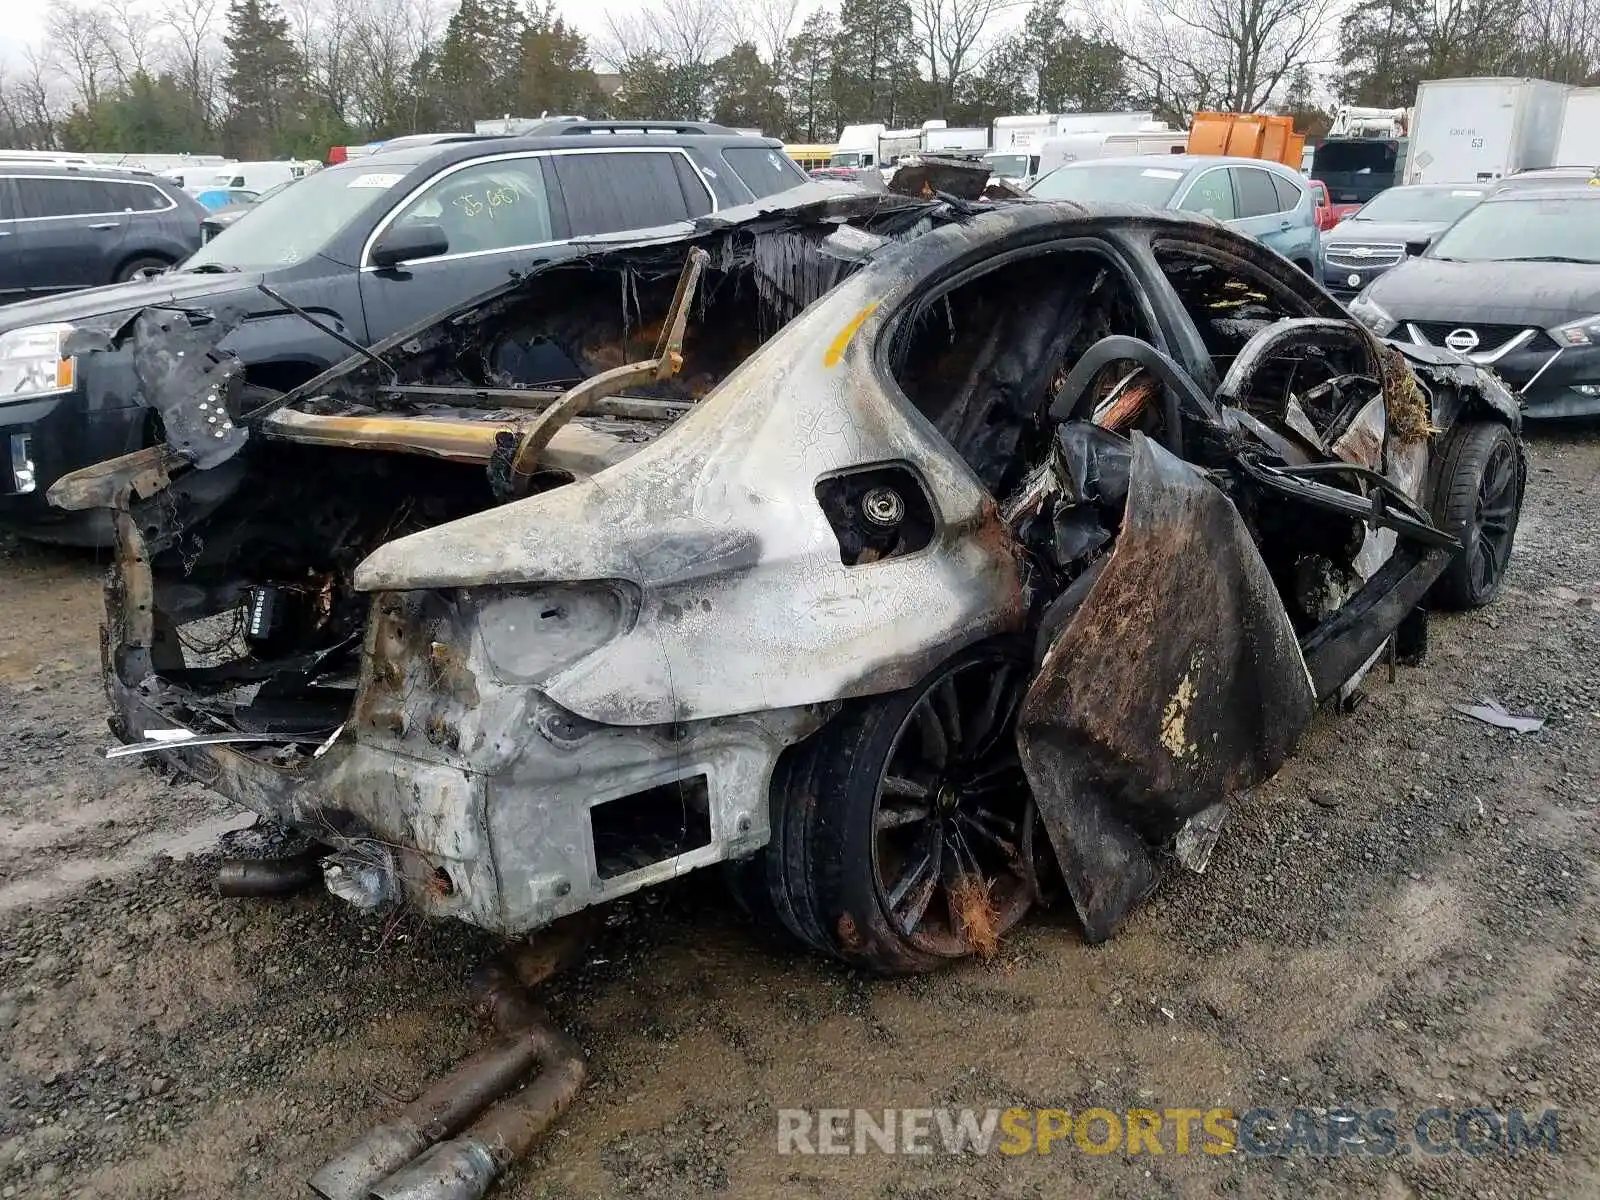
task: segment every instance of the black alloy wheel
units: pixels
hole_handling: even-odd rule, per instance
[[[1016,715],[1032,672],[1025,641],[1007,638],[981,642],[954,655],[911,689],[850,702],[821,731],[789,752],[773,784],[773,837],[764,853],[730,869],[735,891],[748,911],[817,950],[883,975],[927,971],[968,956],[994,954],[999,939],[1027,915],[1053,865],[1014,741]]]
[[[1434,586],[1433,599],[1440,608],[1473,609],[1490,603],[1500,591],[1512,553],[1525,484],[1521,457],[1516,439],[1509,429],[1498,423],[1472,423],[1459,429],[1449,439],[1436,491],[1435,518],[1443,529],[1460,539],[1463,549]]]

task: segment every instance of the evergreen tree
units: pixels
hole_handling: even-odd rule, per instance
[[[762,60],[754,43],[743,42],[733,46],[727,54],[712,64],[712,119],[721,124],[737,128],[757,128],[770,135],[777,135],[786,128],[786,115],[782,97],[779,93],[779,75],[776,69]]]
[[[843,0],[839,10],[838,27],[832,51],[833,91],[841,124],[880,122],[895,128],[920,113],[921,81],[916,74],[915,53],[911,43],[912,16],[907,0]]]
[[[102,94],[92,106],[74,108],[63,123],[61,133],[63,148],[80,152],[107,151],[154,153],[179,152],[196,153],[215,152],[218,148],[214,134],[198,120],[192,100],[170,74],[153,77],[144,71],[135,71],[126,83]]]
[[[227,142],[230,152],[245,158],[267,158],[284,148],[282,134],[290,118],[299,116],[293,82],[303,74],[284,18],[272,0],[232,0],[229,12],[229,30],[224,40],[229,65],[223,84],[228,97]]]
[[[583,36],[556,15],[554,4],[548,3],[530,8],[525,22],[519,54],[517,115],[529,117],[569,114],[594,115],[602,104],[602,97],[589,61],[587,44]]]
[[[632,56],[622,64],[620,83],[614,106],[619,117],[637,119],[673,119],[696,120],[705,118],[710,77],[710,69],[676,64],[660,53],[647,53]]]
[[[1341,71],[1338,92],[1347,103],[1396,108],[1414,103],[1418,82],[1426,79],[1520,74],[1526,46],[1519,27],[1524,11],[1495,0],[1453,0],[1443,5],[1419,0],[1363,0],[1346,13],[1340,32]]]
[[[961,119],[982,123],[1008,113],[1046,112],[1051,113],[1115,111],[1135,104],[1126,75],[1125,56],[1119,47],[1096,32],[1083,32],[1068,23],[1062,0],[1035,0],[1020,29],[1002,42],[973,81]]]
[[[437,49],[430,86],[432,105],[443,129],[471,129],[474,119],[519,115],[522,55],[527,19],[512,0],[461,0]]]
[[[836,136],[840,125],[832,89],[833,69],[833,51],[838,31],[830,12],[824,7],[811,14],[787,45],[784,84],[788,116],[786,133],[797,140],[809,143],[829,143]]]

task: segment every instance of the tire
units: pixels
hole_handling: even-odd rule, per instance
[[[825,954],[831,950],[823,934],[811,885],[808,851],[815,807],[815,785],[809,773],[817,758],[813,743],[826,736],[831,724],[807,741],[789,750],[780,760],[771,784],[772,826],[768,845],[757,855],[725,865],[725,877],[740,908],[758,925],[809,950]]]
[[[1026,642],[1005,638],[978,644],[950,658],[916,686],[903,692],[852,702],[820,732],[791,752],[781,790],[774,786],[774,837],[764,857],[769,900],[783,924],[800,941],[855,966],[885,975],[929,971],[975,953],[992,954],[997,939],[1024,918],[1038,894],[1038,824],[1012,736],[1017,709],[1031,672]]]
[[[1526,481],[1516,438],[1502,423],[1476,422],[1459,426],[1449,438],[1435,490],[1434,516],[1437,524],[1462,542],[1462,549],[1432,588],[1432,605],[1445,610],[1471,610],[1491,603],[1501,589],[1513,546]]]
[[[112,281],[114,283],[128,282],[139,277],[143,272],[155,270],[165,270],[172,265],[171,261],[158,256],[140,256],[123,263],[116,272]]]

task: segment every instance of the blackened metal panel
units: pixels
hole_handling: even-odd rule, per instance
[[[1022,761],[1089,941],[1103,940],[1154,886],[1158,874],[1148,846],[1173,833],[1184,818],[1273,774],[1292,752],[1314,709],[1311,684],[1292,626],[1248,531],[1230,501],[1195,469],[1136,432],[1125,525],[1108,563],[1080,608],[1052,644],[1023,703],[1017,732]]]

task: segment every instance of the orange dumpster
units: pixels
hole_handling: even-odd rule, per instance
[[[1266,159],[1299,168],[1305,137],[1294,132],[1292,117],[1252,113],[1201,112],[1195,114],[1191,125],[1187,147],[1188,153],[1203,155],[1226,155]]]

